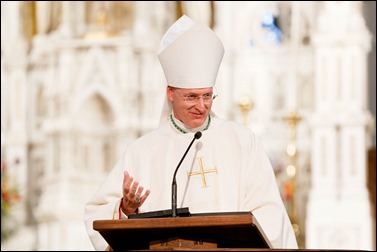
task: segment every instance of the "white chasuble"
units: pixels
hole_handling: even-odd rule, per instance
[[[212,116],[210,125],[207,130],[202,131],[202,136],[194,142],[180,166],[176,176],[177,186],[177,208],[188,207],[191,213],[251,211],[261,226],[274,248],[297,248],[297,244],[290,221],[283,204],[275,179],[274,173],[267,155],[261,144],[252,131],[244,126]],[[99,233],[93,230],[92,226],[93,220],[119,218],[118,212],[122,194],[123,174],[126,169],[145,189],[150,189],[151,193],[138,212],[145,212],[171,209],[172,182],[174,172],[194,136],[195,132],[183,133],[177,130],[169,120],[156,130],[141,137],[130,146],[116,164],[107,179],[86,205],[84,218],[89,235],[96,250],[105,250],[108,245]]]

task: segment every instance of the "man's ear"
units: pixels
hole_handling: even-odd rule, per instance
[[[167,86],[166,95],[169,101],[172,101],[173,99],[174,88],[169,86]]]

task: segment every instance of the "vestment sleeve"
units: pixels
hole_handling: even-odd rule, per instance
[[[104,251],[109,246],[105,240],[98,231],[93,229],[93,221],[98,220],[104,220],[119,219],[119,209],[121,201],[122,196],[123,196],[122,192],[123,176],[125,168],[124,157],[122,157],[117,163],[105,181],[95,194],[88,201],[85,206],[84,216],[84,220],[88,235],[95,249]]]

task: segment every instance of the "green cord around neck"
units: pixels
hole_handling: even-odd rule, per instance
[[[173,118],[172,114],[170,114],[170,119],[175,128],[179,131],[185,134],[188,133],[188,132],[179,127],[175,122]],[[203,131],[208,129],[210,125],[211,121],[211,117],[212,116],[208,115],[208,122],[206,126]]]

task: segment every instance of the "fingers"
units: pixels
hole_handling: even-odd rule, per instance
[[[125,195],[129,194],[131,185],[133,180],[133,178],[129,176],[128,172],[126,171],[124,172],[123,187],[123,194]]]
[[[137,190],[134,196],[135,199],[139,199],[140,200],[141,199],[141,195],[144,189],[143,186],[139,186],[137,189]]]
[[[131,198],[135,197],[135,196],[139,183],[138,181],[134,181],[133,177],[129,175],[127,171],[124,172],[123,189],[123,195],[126,196],[130,196]]]
[[[122,209],[126,215],[134,213],[136,209],[142,205],[150,194],[150,190],[146,190],[144,194],[142,194],[144,190],[144,187],[140,185],[138,181],[134,180],[134,178],[126,171],[124,172],[123,187],[123,196]]]
[[[140,205],[142,205],[148,197],[150,193],[150,190],[146,190],[145,194],[140,198]]]
[[[139,204],[142,205],[149,195],[150,194],[150,190],[146,190],[144,194],[142,196],[142,193],[144,189],[142,186],[139,186],[139,187],[135,196],[135,200],[136,198],[138,202],[139,200]]]

